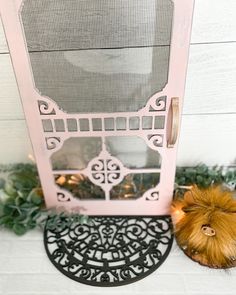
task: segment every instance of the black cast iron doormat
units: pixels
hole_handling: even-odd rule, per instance
[[[81,283],[96,286],[106,287],[119,286],[135,282],[147,276],[157,269],[162,264],[169,254],[173,240],[171,220],[170,216],[157,216],[153,217],[137,216],[128,217],[124,216],[120,217],[111,216],[101,217],[91,217],[91,222],[88,224],[73,224],[65,229],[61,230],[57,229],[53,230],[45,228],[44,239],[45,246],[48,257],[58,270],[68,277]]]

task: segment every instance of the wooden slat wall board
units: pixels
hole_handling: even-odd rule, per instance
[[[236,41],[236,14],[235,16],[236,8],[236,0],[195,0],[195,4],[192,35],[191,42],[194,43],[202,43],[219,42],[223,42]]]
[[[186,114],[213,113],[229,113],[236,112],[236,43],[228,43],[224,44],[214,44],[192,45],[190,49],[190,56],[188,70],[183,113]]]
[[[20,119],[24,118],[24,116],[20,99],[16,82],[14,72],[12,67],[11,60],[9,54],[0,54],[0,120],[13,119]]]
[[[192,39],[192,43],[200,43],[219,42],[223,42],[236,41],[236,19],[235,15],[236,7],[236,0],[195,0],[195,6],[193,24]],[[6,52],[8,51],[1,23],[0,24],[0,52]]]
[[[4,53],[9,52],[7,44],[5,37],[5,35],[2,24],[1,17],[0,20],[0,53]]]
[[[23,120],[15,120],[13,121],[5,120],[0,122],[0,137],[1,141],[0,146],[0,163],[3,164],[22,162],[29,162],[28,154],[32,154],[32,149],[31,145],[26,126],[26,122]]]
[[[229,113],[236,112],[236,85],[235,81],[236,73],[236,43],[229,43],[225,44],[216,44],[194,45],[190,47],[190,57],[188,69],[186,89],[183,114],[216,113]],[[10,56],[7,54],[0,55],[0,63],[1,67],[0,76],[0,120],[7,119],[20,119],[24,118],[13,71],[11,65]]]
[[[184,116],[182,118],[182,124],[179,144],[177,165],[182,166],[190,166],[198,164],[200,162],[205,163],[208,165],[227,165],[236,163],[236,114],[219,114],[215,115],[206,115]]]

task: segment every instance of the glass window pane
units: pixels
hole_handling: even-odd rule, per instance
[[[103,190],[98,186],[94,184],[90,181],[88,177],[87,177],[82,174],[69,174],[65,175],[54,175],[55,181],[57,185],[65,190],[69,191],[74,197],[80,199],[81,201],[86,200],[92,199],[99,200],[105,199],[105,194]]]
[[[81,170],[87,167],[89,161],[98,156],[101,151],[102,147],[102,142],[101,138],[97,137],[88,138],[84,137],[80,138],[70,138],[65,141],[61,149],[52,154],[51,159],[52,166],[53,170]]]
[[[113,187],[110,193],[110,198],[114,200],[134,200],[139,198],[142,197],[145,192],[150,189],[156,186],[159,182],[160,178],[160,174],[156,173],[151,173],[149,174],[130,174],[126,176],[122,182],[118,185]]]
[[[131,169],[152,168],[160,168],[161,162],[161,157],[159,153],[149,148],[146,143],[142,138],[135,136],[118,136],[116,137],[112,136],[106,138],[106,143],[107,149],[111,155],[117,158],[122,162],[124,166]]]

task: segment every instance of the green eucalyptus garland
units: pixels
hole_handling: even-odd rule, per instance
[[[11,230],[18,235],[22,235],[28,231],[37,227],[44,227],[47,221],[47,227],[55,228],[56,227],[61,229],[70,226],[71,223],[76,222],[82,223],[89,222],[88,217],[75,213],[69,215],[64,212],[58,212],[51,210],[46,210],[43,195],[37,171],[36,166],[31,164],[15,164],[13,165],[0,165],[0,226],[4,227]],[[204,165],[199,165],[195,167],[178,167],[176,171],[176,190],[178,194],[184,192],[184,187],[195,184],[200,187],[205,188],[213,184],[225,184],[229,189],[234,190],[236,185],[236,170],[231,169],[227,171],[224,171],[223,167],[216,166],[211,168]]]
[[[46,223],[48,228],[60,228],[60,229],[68,227],[71,223],[76,222],[83,223],[88,221],[88,216],[83,216],[77,213],[69,214],[52,210],[46,210],[43,195],[36,167],[30,164],[14,164],[16,165],[0,166],[0,173],[2,176],[0,179],[0,226],[1,226],[13,231],[16,235],[23,235],[28,231],[37,227],[44,227]]]
[[[177,192],[180,196],[186,191],[185,188],[195,184],[200,188],[206,188],[212,185],[222,185],[226,188],[232,191],[236,189],[236,168],[232,168],[228,167],[226,168],[217,166],[209,167],[204,164],[200,164],[195,167],[177,167],[175,179],[176,185],[175,187]]]

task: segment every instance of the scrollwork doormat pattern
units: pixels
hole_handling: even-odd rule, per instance
[[[77,224],[73,223],[69,226],[65,228],[58,227],[53,230],[45,226],[44,241],[45,247],[48,257],[58,270],[70,278],[81,283],[96,286],[106,287],[119,286],[132,283],[145,277],[153,272],[162,264],[169,254],[173,240],[171,220],[170,216],[140,217],[142,216],[123,217],[112,216],[100,217],[102,216],[91,217],[89,224]]]

